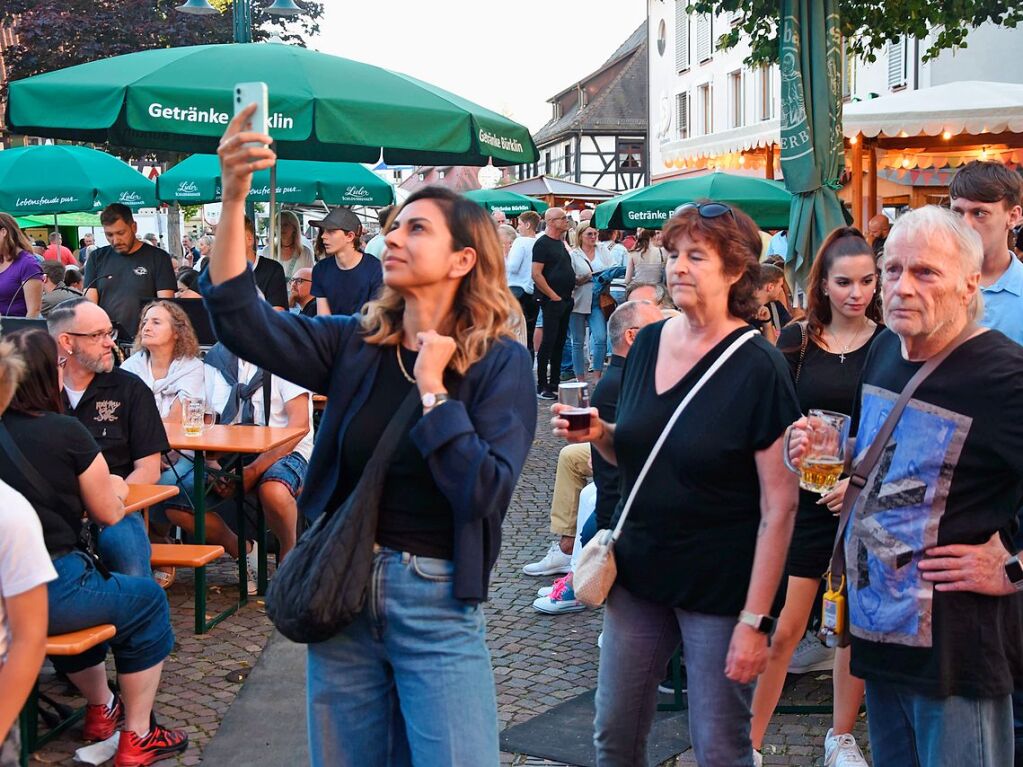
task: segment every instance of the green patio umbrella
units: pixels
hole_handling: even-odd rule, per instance
[[[67,145],[43,145],[9,149],[0,153],[0,209],[16,216],[98,210],[108,204],[118,202],[135,209],[157,205],[154,183],[119,159],[103,152],[86,147]]]
[[[233,88],[239,82],[265,81],[269,95],[269,130],[280,158],[376,163],[382,153],[388,164],[507,165],[535,161],[538,155],[528,130],[514,121],[412,77],[378,67],[295,46],[273,43],[255,43],[154,49],[86,63],[9,83],[7,130],[25,134],[193,153],[214,153],[233,112]]]
[[[845,223],[836,192],[840,187],[839,177],[844,166],[844,150],[841,118],[841,40],[837,0],[781,0],[781,163],[786,187],[794,195],[788,230],[789,251],[785,263],[792,268],[798,281],[805,283],[814,256],[827,233]]]
[[[496,189],[482,190],[465,191],[464,196],[485,208],[490,212],[499,210],[510,216],[516,216],[527,211],[533,211],[542,214],[550,207],[543,201],[513,192]]]
[[[359,205],[379,207],[394,203],[394,189],[373,172],[356,163],[279,160],[276,167],[276,202],[311,204],[319,200],[332,205]],[[214,202],[221,198],[220,164],[217,155],[193,155],[168,170],[157,179],[157,197],[166,202],[176,201],[187,204]],[[270,170],[264,170],[254,174],[249,199],[255,203],[270,200]]]
[[[594,213],[594,225],[601,229],[661,228],[679,205],[699,199],[707,199],[735,205],[751,216],[762,229],[782,228],[787,227],[792,197],[778,182],[722,172],[715,172],[705,175],[662,182],[628,192],[598,205]]]
[[[91,227],[95,228],[102,227],[98,213],[64,213],[56,216],[58,227]],[[21,228],[27,228],[51,226],[55,220],[53,216],[36,215],[15,218],[15,223]]]

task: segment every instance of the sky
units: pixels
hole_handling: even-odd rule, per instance
[[[513,3],[494,3],[477,0],[326,0],[320,35],[308,41],[310,48],[406,73],[511,117],[534,132],[549,120],[552,109],[546,100],[599,67],[645,18],[646,0],[573,0],[555,4],[547,0],[519,0]]]

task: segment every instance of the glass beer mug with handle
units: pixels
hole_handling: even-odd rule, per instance
[[[809,444],[807,451],[803,457],[798,472],[800,476],[800,488],[825,495],[834,489],[844,469],[850,422],[849,416],[839,413],[811,408],[807,417]],[[796,471],[789,461],[787,439],[783,455],[789,468]]]
[[[204,415],[206,408],[204,399],[190,396],[181,396],[182,409],[181,411],[182,425],[185,436],[196,437],[202,435],[204,428]]]

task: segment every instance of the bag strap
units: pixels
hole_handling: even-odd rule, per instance
[[[808,322],[798,322],[797,325],[799,327],[801,335],[801,341],[800,352],[795,374],[794,381],[798,384],[801,372],[808,346],[809,337],[808,326]]]
[[[53,512],[58,512],[62,506],[54,490],[31,464],[16,445],[5,424],[0,421],[0,448],[26,480],[36,496],[38,501]]]
[[[650,452],[630,492],[616,526],[611,534],[610,541],[617,541],[620,536],[624,524],[637,493],[666,439],[685,408],[707,382],[741,346],[760,333],[755,330],[748,330],[737,339],[719,356],[682,400],[665,426]]]
[[[937,354],[926,361],[911,378],[900,394],[895,404],[877,433],[863,458],[853,469],[843,501],[831,562],[831,576],[838,578],[844,577],[846,566],[844,539],[853,508],[871,473],[879,461],[890,438],[907,405],[920,385],[936,370],[955,349],[968,340],[977,332],[978,326],[971,321],[956,338]]]

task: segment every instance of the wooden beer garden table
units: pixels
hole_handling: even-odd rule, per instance
[[[205,544],[206,482],[206,453],[261,454],[297,438],[305,432],[299,428],[283,428],[248,425],[208,425],[199,436],[186,436],[181,423],[165,423],[168,440],[172,449],[195,451],[192,501],[195,514],[195,538],[197,544]],[[236,475],[237,483],[235,498],[238,506],[239,574],[239,600],[225,611],[206,621],[206,567],[195,568],[195,632],[201,635],[233,613],[248,601],[246,565],[244,550],[245,533],[244,492],[242,486],[242,465],[239,460]],[[266,592],[266,549],[264,539],[261,509],[257,516],[257,542],[259,546],[258,593]]]
[[[124,509],[125,514],[141,510],[145,512],[151,506],[169,499],[179,494],[179,487],[172,485],[129,484],[129,490]]]

